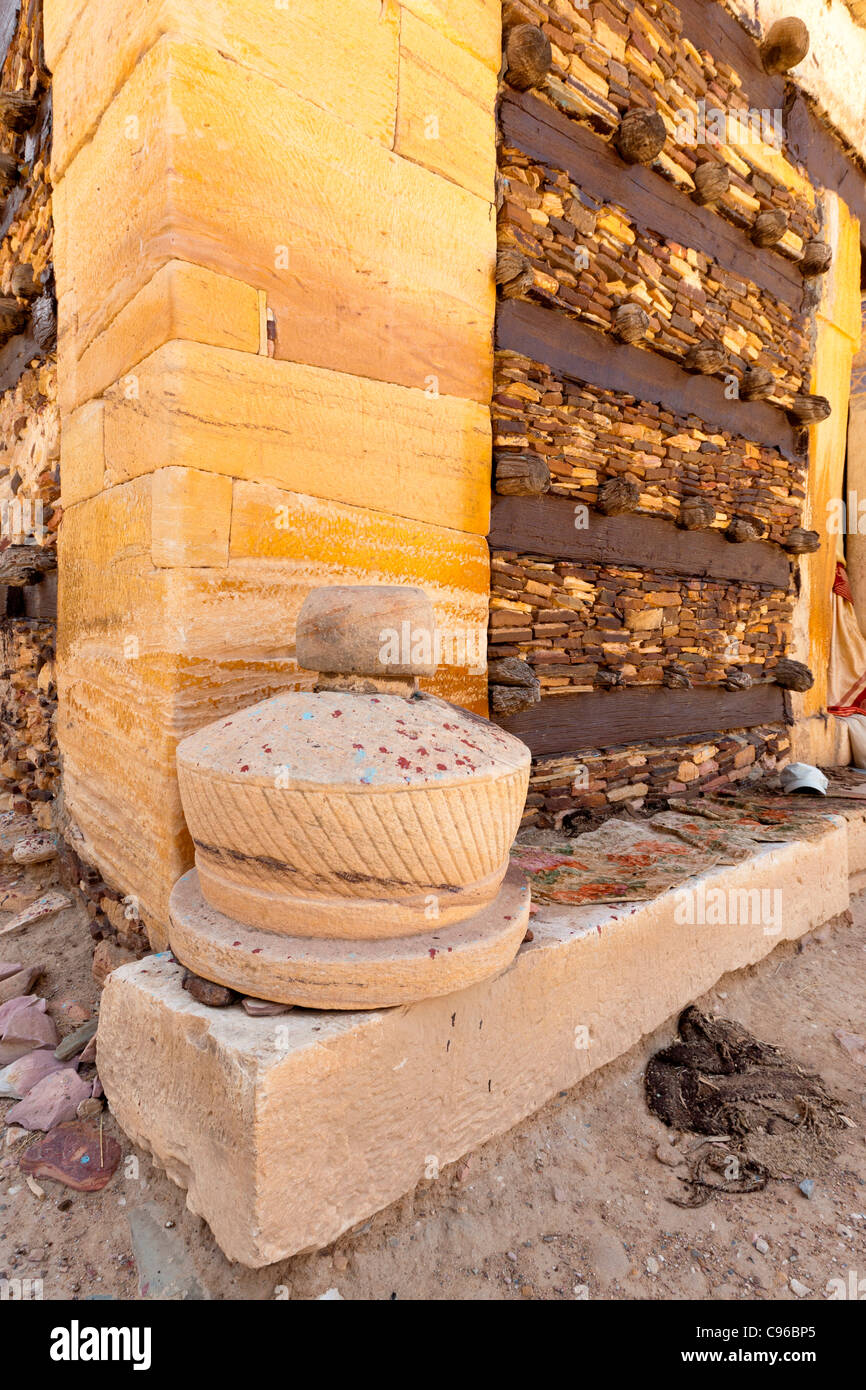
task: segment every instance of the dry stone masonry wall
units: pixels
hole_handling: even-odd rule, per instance
[[[60,783],[55,732],[56,539],[62,515],[60,504],[60,434],[57,402],[56,331],[53,278],[53,228],[49,171],[51,136],[50,80],[44,62],[41,0],[4,6],[0,36],[0,315],[0,809],[33,813],[43,829],[51,827],[51,803]]]
[[[784,77],[764,72],[756,43],[715,3],[620,0],[509,0],[503,7],[504,57],[499,99],[497,333],[493,402],[494,491],[489,642],[492,711],[529,741],[537,754],[526,812],[528,823],[561,825],[568,817],[640,808],[668,795],[734,784],[776,767],[789,753],[787,696],[774,705],[765,691],[774,680],[785,686],[798,581],[796,556],[818,543],[803,531],[808,445],[804,422],[821,419],[826,407],[809,396],[820,285],[832,252],[823,242],[821,188],[787,143]],[[702,728],[701,737],[659,737],[671,688],[675,688],[685,728]],[[637,691],[656,699],[643,741],[634,737]],[[697,721],[689,698],[719,695],[717,724],[705,703]],[[606,550],[598,527],[614,517]]]

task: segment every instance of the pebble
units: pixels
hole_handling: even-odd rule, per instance
[[[506,1258],[513,1263],[517,1263],[517,1253],[510,1251],[506,1253]]]
[[[753,1242],[755,1249],[762,1254],[768,1254],[770,1247],[767,1241],[760,1237],[756,1236]]]
[[[241,1000],[243,1009],[251,1017],[269,1017],[278,1016],[292,1010],[293,1006],[271,1002],[250,997],[246,997]]]
[[[800,1298],[804,1297],[811,1293],[811,1289],[807,1286],[794,1278],[789,1279],[789,1286],[794,1294]]]
[[[814,1191],[815,1184],[813,1179],[807,1178],[799,1183],[799,1189],[807,1199],[811,1199]]]
[[[68,1060],[84,1049],[86,1045],[97,1032],[97,1021],[90,1020],[62,1039],[59,1045],[55,1048],[54,1055],[57,1060],[62,1062]]]
[[[657,1260],[653,1256],[649,1256],[646,1260],[646,1270],[651,1275],[657,1275],[659,1272],[660,1266]]]
[[[182,980],[182,987],[198,1002],[209,1007],[222,1008],[230,1006],[238,1001],[238,994],[227,987],[211,982],[188,971]]]

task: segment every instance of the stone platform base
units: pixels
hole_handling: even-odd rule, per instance
[[[542,909],[532,921],[534,938],[500,976],[454,994],[384,1011],[344,1014],[298,1011],[270,1019],[250,1019],[240,1007],[213,1011],[195,1002],[181,987],[182,969],[166,955],[121,968],[110,976],[103,998],[98,1039],[99,1072],[118,1123],[188,1192],[188,1206],[207,1221],[228,1258],[256,1268],[325,1244],[478,1145],[513,1126],[555,1094],[621,1054],[730,971],[757,962],[781,941],[794,939],[847,909],[849,902],[849,824],[838,816],[820,839],[770,847],[743,863],[690,880],[692,921],[679,889],[636,907]],[[714,888],[726,892],[728,924],[708,926],[702,904]],[[764,903],[756,914],[745,904]]]
[[[488,907],[459,923],[438,927],[432,921],[428,931],[404,937],[386,937],[368,941],[294,936],[250,928],[210,907],[203,898],[195,869],[182,877],[174,887],[170,901],[170,944],[173,952],[189,969],[205,978],[254,997],[303,1007],[350,1010],[390,1007],[461,990],[494,975],[511,963],[526,933],[529,920],[529,891],[521,873],[510,868],[495,899]]]

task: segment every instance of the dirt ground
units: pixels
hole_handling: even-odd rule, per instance
[[[120,1140],[126,1158],[103,1193],[79,1194],[43,1179],[44,1198],[33,1195],[18,1170],[18,1154],[30,1140],[0,1148],[0,1279],[42,1279],[44,1299],[159,1298],[240,1299],[485,1299],[795,1299],[790,1281],[811,1291],[801,1298],[826,1299],[829,1279],[866,1280],[866,1068],[839,1046],[836,1029],[866,1035],[866,906],[866,895],[853,904],[854,925],[820,929],[796,946],[783,945],[758,966],[729,976],[697,1002],[703,1010],[735,1019],[821,1074],[853,1123],[834,1162],[817,1173],[811,1199],[791,1183],[773,1182],[762,1193],[718,1198],[694,1211],[668,1201],[684,1191],[669,1160],[669,1133],[645,1108],[642,1073],[648,1055],[673,1039],[675,1020],[525,1122],[385,1210],[326,1250],[251,1272],[225,1261],[203,1221],[186,1211],[183,1194],[128,1142],[106,1111],[104,1131]],[[45,964],[45,974],[38,986],[64,1034],[70,1005],[98,1008],[98,991],[90,975],[91,942],[82,917],[74,908],[2,940],[2,959]]]

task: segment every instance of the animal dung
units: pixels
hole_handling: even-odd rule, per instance
[[[12,337],[22,332],[27,325],[28,317],[26,310],[22,308],[17,299],[11,296],[0,297],[0,340],[6,342]]]
[[[757,523],[751,519],[740,517],[733,517],[724,533],[727,540],[737,544],[760,540],[761,530]]]
[[[26,262],[15,266],[12,271],[10,282],[10,288],[13,295],[28,300],[35,298],[40,294],[41,288],[34,276],[33,267]]]
[[[725,689],[729,691],[736,691],[747,690],[751,688],[753,684],[752,676],[746,671],[738,668],[731,668],[727,673],[723,684]]]
[[[541,691],[540,684],[537,680],[533,686],[489,685],[489,698],[491,717],[504,718],[521,712],[541,701]]]
[[[601,667],[597,672],[595,678],[595,683],[599,688],[610,690],[623,687],[625,684],[625,680],[621,672],[612,668]]]
[[[707,161],[698,165],[692,176],[694,187],[692,198],[698,205],[707,206],[716,203],[729,191],[731,179],[729,167],[725,164]]]
[[[695,497],[686,497],[682,501],[678,518],[678,525],[682,528],[688,530],[701,530],[710,527],[716,519],[716,510],[712,503],[703,498]]]
[[[821,538],[818,532],[800,527],[794,527],[783,543],[786,550],[793,554],[806,554],[813,553],[819,550],[821,545]]]
[[[613,327],[614,336],[626,343],[634,343],[645,337],[649,326],[649,317],[645,310],[639,305],[630,302],[619,305],[614,312]]]
[[[677,662],[671,662],[663,669],[662,682],[665,687],[671,689],[692,689],[692,681],[687,668]]]
[[[683,358],[683,366],[689,371],[707,375],[711,375],[724,369],[727,364],[727,353],[721,340],[713,339],[699,342],[688,349]]]
[[[813,239],[804,244],[800,268],[802,275],[807,278],[822,275],[828,271],[832,263],[833,255],[831,245],[819,239]]]
[[[776,383],[772,372],[765,367],[757,365],[748,369],[742,376],[739,386],[739,392],[741,399],[748,401],[755,401],[768,399],[773,395]]]
[[[39,346],[46,352],[51,350],[56,345],[57,323],[56,303],[53,294],[47,292],[40,295],[34,302],[32,308],[32,320],[33,334]]]

